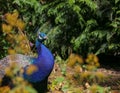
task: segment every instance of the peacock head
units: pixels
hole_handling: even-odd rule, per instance
[[[39,32],[38,35],[35,45],[37,47],[39,47],[39,44],[40,46],[42,42],[47,39],[47,35],[45,33],[41,32]]]
[[[39,32],[38,35],[38,41],[41,42],[42,42],[47,39],[47,35],[45,33],[41,32]]]

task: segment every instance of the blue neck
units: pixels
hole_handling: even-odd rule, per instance
[[[36,41],[36,45],[38,56],[38,58],[41,53],[41,49],[42,43],[37,40]]]
[[[50,50],[40,42],[38,41],[35,42],[39,45],[36,45],[37,49],[38,56],[38,60],[40,57],[40,60],[42,56],[43,57],[50,59],[48,60],[53,60],[53,56]]]
[[[38,70],[32,74],[30,75],[26,75],[28,74],[24,73],[24,76],[28,81],[33,82],[37,82],[42,80],[49,76],[49,75],[53,68],[54,64],[54,58],[52,54],[48,48],[43,45],[43,44],[38,41],[36,41],[37,53],[38,51],[38,57],[33,59],[33,63],[32,64],[36,66],[37,66]]]

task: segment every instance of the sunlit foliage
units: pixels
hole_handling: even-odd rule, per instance
[[[35,38],[34,31],[37,26],[41,28],[39,30],[44,32],[48,34],[49,39],[45,42],[52,51],[59,54],[62,58],[69,59],[66,61],[62,59],[55,59],[60,62],[61,77],[55,78],[49,87],[51,91],[57,90],[61,90],[65,92],[72,93],[81,93],[85,92],[94,93],[98,92],[103,93],[109,93],[107,88],[102,87],[96,84],[105,80],[106,76],[102,73],[97,71],[98,67],[100,66],[99,61],[96,55],[88,53],[93,53],[97,54],[104,53],[115,55],[119,55],[120,49],[120,44],[119,40],[120,34],[120,11],[119,0],[52,0],[12,0],[1,0],[0,3],[1,4],[0,11],[0,20],[2,29],[0,29],[0,33],[2,33],[0,37],[0,58],[1,58],[8,54],[14,54],[19,53],[26,54],[30,54],[31,52],[27,35],[34,42]],[[6,69],[6,74],[14,79],[13,81],[16,86],[12,91],[8,86],[4,87],[0,87],[0,93],[5,93],[9,91],[12,93],[20,92],[25,93],[36,93],[33,88],[26,83],[22,77],[16,77],[14,75],[17,71],[16,67],[10,66],[11,67]],[[38,69],[33,66],[29,66],[26,73],[30,74]],[[84,55],[83,57],[76,54],[71,54],[69,57],[67,56],[72,52]],[[73,84],[81,85],[77,87]],[[88,55],[85,59],[84,57],[88,54]],[[23,72],[22,68],[20,71]]]
[[[68,75],[66,76],[70,76],[67,78],[74,79],[78,80],[78,82],[82,82],[80,83],[85,84],[86,82],[93,83],[104,81],[105,77],[106,77],[105,74],[104,74],[100,72],[96,72],[97,68],[100,66],[99,61],[97,56],[93,54],[89,54],[85,60],[80,56],[79,56],[75,54],[71,54],[69,58],[68,59],[68,66],[72,67],[74,72],[75,73],[67,73]],[[83,64],[78,64],[79,62]]]
[[[4,39],[10,44],[8,48],[7,47],[8,54],[13,54],[20,53],[30,55],[31,53],[31,51],[28,38],[27,37],[24,32],[25,26],[25,22],[21,19],[19,17],[19,12],[17,10],[13,10],[15,11],[9,13],[5,13],[4,16],[2,26],[2,31],[5,37]],[[37,93],[35,89],[33,89],[31,85],[26,81],[23,79],[22,75],[24,71],[23,69],[19,67],[19,65],[15,62],[14,61],[10,63],[9,67],[5,69],[6,76],[10,77],[14,86],[16,86],[12,89],[10,89],[10,86],[0,87],[0,93],[22,93],[20,92],[25,93]],[[27,73],[27,74],[31,74],[38,69],[36,67],[31,65],[32,66],[28,66]],[[10,57],[11,60],[14,60],[14,57]],[[1,78],[1,82],[0,84],[2,83],[2,79]],[[16,74],[19,72],[19,75]],[[4,88],[4,92],[3,90]]]
[[[21,71],[17,63],[16,65],[16,62],[12,62],[9,67],[5,69],[6,76],[10,77],[11,81],[10,81],[14,86],[15,87],[11,89],[10,86],[4,86],[0,87],[0,93],[22,93],[20,92],[25,93],[37,93],[37,92],[33,87],[32,89],[32,85],[30,85],[27,81],[23,79],[22,74],[23,74],[23,70],[21,68]],[[29,67],[29,70],[31,71],[36,67]],[[2,82],[2,78],[0,84],[0,86]],[[32,73],[33,72],[29,72],[28,74]],[[19,75],[17,75],[18,73],[19,70]]]
[[[98,93],[96,92],[101,93],[108,93],[110,92],[110,88],[108,87],[104,87],[98,84],[101,82],[105,82],[103,81],[107,79],[107,76],[103,73],[99,71],[96,70],[100,67],[95,63],[99,64],[99,60],[97,56],[93,54],[90,54],[85,58],[77,54],[73,54],[73,52],[69,57],[68,59],[63,61],[57,54],[56,59],[57,64],[55,65],[56,75],[57,75],[56,77],[52,76],[50,77],[54,77],[54,79],[52,78],[53,79],[51,83],[50,85],[49,83],[49,89],[56,92],[58,91],[62,91],[66,93]],[[90,69],[88,69],[88,65],[93,67]],[[53,72],[53,76],[55,74],[54,70]],[[89,60],[89,62],[87,61],[85,60]],[[57,65],[58,63],[59,65],[59,66]],[[62,69],[66,68],[65,69],[65,70]]]
[[[4,21],[2,25],[2,30],[5,35],[7,42],[10,43],[10,48],[9,46],[8,53],[11,54],[19,53],[26,54],[30,54],[31,50],[30,48],[28,39],[24,32],[25,24],[22,20],[23,19],[18,18],[19,16],[19,12],[16,10],[15,10],[11,13],[6,13],[4,16]]]

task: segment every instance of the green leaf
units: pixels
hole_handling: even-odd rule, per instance
[[[82,10],[81,9],[78,5],[73,5],[73,10],[78,13]]]
[[[115,21],[110,24],[110,25],[115,28],[117,28],[117,23]]]
[[[71,6],[72,5],[75,3],[75,0],[68,0],[68,2]]]
[[[95,54],[97,55],[101,53],[105,53],[106,49],[108,46],[105,42],[104,44],[102,44],[98,50],[97,50]]]
[[[119,1],[120,0],[115,0],[115,4],[117,4]]]
[[[66,85],[63,85],[62,89],[64,92],[68,92],[67,91],[69,88],[69,84],[64,84]]]
[[[14,0],[13,3],[14,4],[16,4],[20,6],[21,5],[19,0]]]
[[[58,77],[54,80],[58,83],[60,83],[64,81],[64,77]]]
[[[104,87],[98,86],[98,93],[104,93]]]
[[[96,20],[95,19],[91,19],[87,21],[87,25],[90,26],[88,25],[94,26],[98,25]]]
[[[24,88],[30,92],[28,93],[37,93],[37,91],[33,88],[29,86],[27,86]]]
[[[20,91],[22,92],[24,90],[25,90],[29,93],[37,93],[37,91],[33,88],[29,86],[19,85],[18,86],[12,89],[12,91],[11,89],[9,93],[15,93],[16,91],[17,90],[24,89]]]
[[[116,13],[116,14],[120,14],[120,10],[119,9]]]

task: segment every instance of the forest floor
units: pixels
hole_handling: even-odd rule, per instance
[[[93,87],[90,83],[86,82],[82,84],[79,83],[79,81],[74,79],[69,76],[70,72],[71,73],[75,74],[74,73],[73,69],[66,66],[66,64],[62,64],[62,65],[56,62],[54,66],[54,68],[49,78],[49,82],[48,86],[49,88],[49,92],[47,93],[120,93],[120,71],[116,71],[112,69],[110,69],[100,68],[96,71],[104,73],[105,75],[110,76],[107,80],[98,84],[98,83],[94,85]]]

